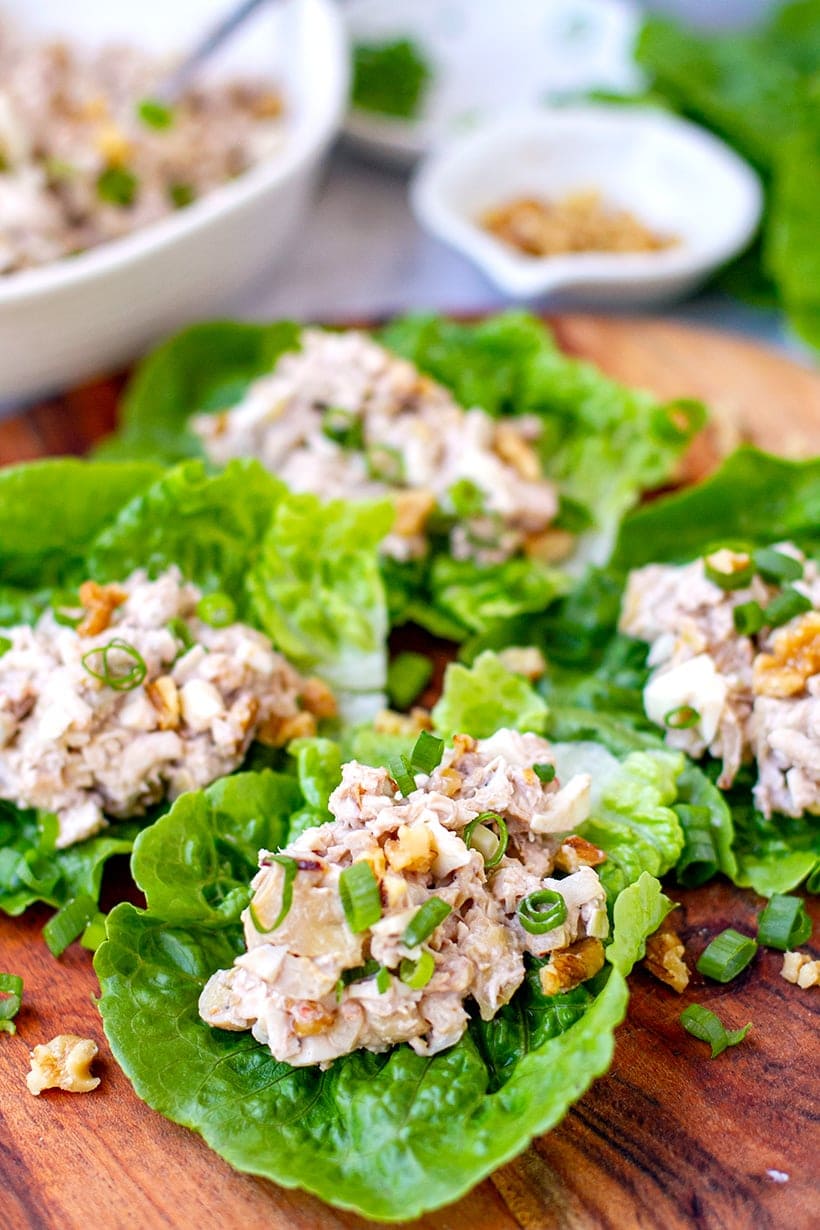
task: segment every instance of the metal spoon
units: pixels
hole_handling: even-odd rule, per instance
[[[203,36],[189,53],[164,80],[155,92],[157,97],[164,102],[172,103],[176,101],[199,71],[204,62],[226,42],[245,22],[255,11],[271,0],[241,0]]]

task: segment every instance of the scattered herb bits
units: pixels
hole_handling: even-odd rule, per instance
[[[14,1019],[21,1007],[23,991],[23,980],[20,976],[8,973],[0,973],[0,1032],[16,1034],[16,1026]]]
[[[296,860],[286,855],[271,855],[270,860],[281,867],[283,871],[283,879],[281,903],[279,913],[271,926],[265,926],[259,917],[252,900],[249,904],[248,909],[252,924],[259,933],[266,934],[276,930],[283,923],[291,909],[293,896],[293,884],[298,868]]]
[[[502,816],[496,812],[488,811],[480,814],[468,823],[462,834],[463,839],[468,849],[475,848],[482,854],[486,870],[491,870],[499,865],[506,851],[508,843],[508,828]],[[497,830],[497,834],[492,831],[494,826]]]
[[[405,754],[388,759],[387,766],[388,771],[395,782],[399,790],[405,797],[412,793],[416,788],[415,780],[409,759]]]
[[[773,548],[761,548],[754,552],[754,565],[757,572],[768,582],[779,585],[787,581],[793,581],[799,579],[803,576],[803,565],[791,555],[778,551]]]
[[[733,611],[733,621],[735,629],[740,635],[753,636],[759,632],[767,621],[762,607],[757,601],[751,600],[744,603],[738,604]]]
[[[697,725],[700,720],[700,714],[698,710],[689,705],[682,705],[668,711],[664,716],[664,725],[668,728],[674,730],[683,730],[692,728]]]
[[[140,686],[145,680],[147,673],[146,661],[135,647],[121,638],[115,638],[106,645],[89,650],[81,659],[84,668],[90,675],[116,691],[130,691]]]
[[[765,624],[772,628],[776,628],[788,623],[791,619],[812,609],[812,603],[807,597],[791,586],[786,586],[780,594],[776,595],[764,610]]]
[[[689,887],[698,886],[707,882],[718,872],[719,859],[711,827],[711,813],[707,807],[687,804],[676,804],[674,809],[677,815],[684,833],[684,844],[675,869],[676,877],[679,883]]]
[[[214,628],[223,628],[228,626],[236,620],[237,611],[235,602],[226,594],[220,591],[203,596],[197,604],[196,611],[197,616],[205,623]]]
[[[156,130],[162,130],[170,128],[174,121],[174,113],[172,108],[158,99],[146,98],[139,102],[136,109],[138,117],[146,126]]]
[[[430,775],[440,763],[443,755],[444,743],[442,739],[433,735],[428,731],[423,730],[419,734],[412,751],[410,760],[412,771]]]
[[[542,783],[547,784],[551,783],[556,778],[556,770],[555,765],[548,763],[537,763],[532,766],[536,775]]]
[[[86,894],[81,894],[67,903],[45,924],[42,935],[53,956],[58,957],[77,939],[82,935],[91,921],[98,913],[96,903],[92,897]]]
[[[402,943],[409,948],[414,948],[428,939],[444,919],[450,914],[452,907],[440,898],[433,896],[422,905],[410,921],[402,936]]]
[[[729,927],[713,939],[698,960],[696,968],[700,973],[721,983],[727,983],[732,980],[747,967],[754,957],[758,946],[756,941]]]
[[[101,201],[122,208],[126,208],[132,205],[136,198],[138,187],[138,179],[128,168],[112,166],[105,169],[97,179],[97,194]]]
[[[812,925],[803,901],[799,898],[791,895],[774,894],[759,917],[758,934],[758,944],[784,951],[793,950],[811,937]]]
[[[751,1022],[736,1030],[727,1030],[716,1014],[709,1009],[699,1004],[691,1004],[680,1015],[681,1024],[691,1035],[711,1045],[711,1058],[715,1058],[729,1047],[739,1044],[746,1036],[751,1027]]]
[[[551,889],[542,889],[531,893],[520,900],[517,909],[517,915],[523,929],[531,934],[543,934],[560,926],[565,922],[567,915],[566,903],[560,893]]]
[[[755,565],[748,554],[724,547],[704,556],[704,570],[707,578],[722,589],[729,591],[743,588],[749,585],[755,573]]]
[[[369,863],[362,860],[344,869],[339,877],[339,889],[343,908],[348,925],[355,934],[365,931],[382,917],[382,909],[379,885]]]

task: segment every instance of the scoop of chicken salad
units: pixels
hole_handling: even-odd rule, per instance
[[[559,783],[549,743],[536,735],[503,729],[484,741],[458,734],[442,756],[443,741],[426,736],[432,760],[442,758],[425,773],[393,765],[390,771],[349,761],[329,801],[332,822],[307,830],[276,854],[262,850],[251,902],[243,917],[247,949],[232,966],[213,975],[202,993],[199,1012],[209,1024],[232,1030],[250,1029],[276,1058],[297,1066],[325,1064],[360,1047],[378,1052],[404,1041],[420,1054],[434,1054],[456,1043],[468,1026],[467,1000],[474,1001],[483,1019],[492,1019],[525,980],[525,954],[552,959],[540,969],[541,986],[546,995],[581,984],[603,968],[603,941],[609,930],[605,891],[594,868],[605,859],[604,852],[571,832],[588,818],[591,778],[584,772]]]
[[[318,679],[305,679],[275,650],[267,636],[237,619],[234,601],[223,593],[206,595],[172,566],[152,580],[140,569],[118,584],[101,585],[89,579],[79,587],[79,607],[48,609],[33,626],[22,624],[0,629],[5,650],[0,658],[0,798],[58,816],[57,848],[83,840],[106,826],[107,819],[143,815],[149,806],[202,787],[240,766],[253,739],[279,746],[296,736],[316,733],[316,715],[331,716],[335,710],[332,694]]]

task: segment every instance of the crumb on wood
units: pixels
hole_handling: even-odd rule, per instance
[[[46,1089],[58,1088],[68,1092],[81,1093],[90,1092],[100,1084],[99,1078],[92,1076],[90,1070],[91,1064],[98,1053],[98,1046],[94,1041],[71,1034],[60,1034],[46,1044],[36,1045],[30,1055],[31,1069],[25,1078],[29,1092],[36,1096]]]
[[[667,917],[655,933],[647,939],[644,965],[653,976],[679,993],[685,990],[689,982],[689,973],[685,960],[685,946],[674,926]]]

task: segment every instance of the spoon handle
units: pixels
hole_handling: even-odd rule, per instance
[[[174,102],[186,87],[204,62],[228,40],[244,23],[252,14],[271,0],[242,0],[230,9],[211,29],[207,31],[182,61],[167,77],[157,92],[159,97],[165,102]]]

